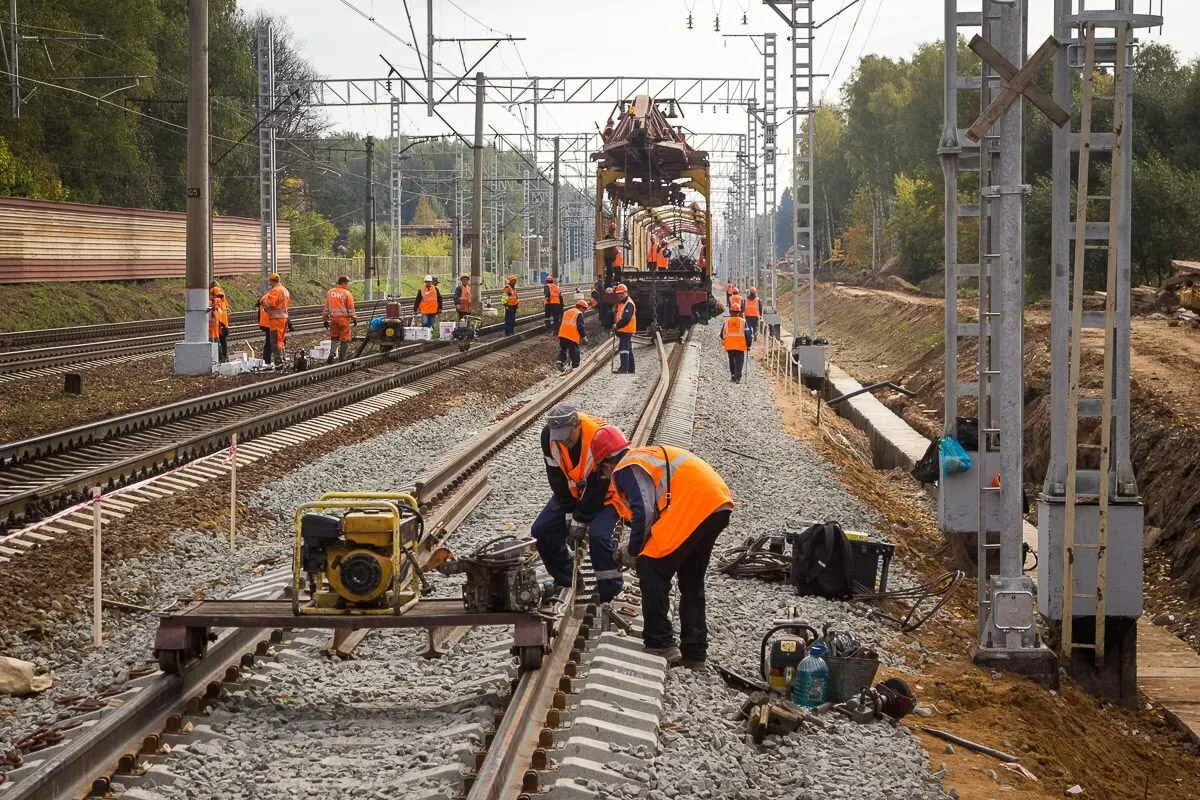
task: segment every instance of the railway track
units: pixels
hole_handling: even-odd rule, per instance
[[[521,320],[517,336],[500,338],[501,325],[487,326],[481,332],[498,337],[480,342],[466,353],[439,354],[451,349],[445,342],[423,342],[304,371],[0,446],[0,525],[9,525],[47,515],[80,500],[96,485],[107,491],[227,447],[233,433],[243,442],[404,385],[541,333],[541,317],[531,316]]]
[[[9,771],[10,786],[0,788],[4,800],[59,797],[89,793],[102,795],[125,776],[137,776],[164,751],[164,745],[189,727],[185,714],[203,710],[205,699],[220,695],[222,682],[237,682],[285,636],[283,630],[236,628],[221,630],[204,658],[177,676],[153,671],[135,676],[100,701],[102,712],[84,703],[86,725],[68,719],[30,738],[38,748],[24,754],[22,765]],[[601,628],[637,600],[617,598],[604,612],[571,589],[560,593],[560,611],[539,669],[521,671],[485,748],[474,753],[475,770],[465,777],[463,792],[468,800],[533,797],[552,777],[554,744],[562,739],[555,727],[566,723],[571,691],[581,688],[581,660],[596,643]],[[491,427],[417,481],[415,491],[435,538],[444,537],[486,493],[486,464],[493,454],[540,418],[549,407],[569,395],[609,362],[610,349],[599,345],[577,370]],[[668,348],[656,337],[661,373],[631,438],[635,445],[666,434],[666,441],[689,445],[695,397],[695,374],[676,388],[675,374],[688,368],[689,344],[685,341]],[[234,597],[251,600],[281,599],[290,580],[290,568],[261,578]],[[455,638],[456,627],[429,630],[431,649]]]
[[[101,369],[129,361],[147,359],[169,352],[181,335],[183,328],[182,318],[163,319],[37,330],[0,334],[0,382],[55,376],[67,370]],[[257,313],[252,311],[232,314],[229,338],[230,345],[245,341],[258,343],[263,336],[257,325]],[[292,336],[322,333],[321,305],[295,306],[290,313],[295,327]],[[518,292],[524,303],[540,303],[543,293],[541,287],[525,287]],[[383,312],[384,300],[360,303],[359,313],[364,318]],[[501,292],[487,292],[483,294],[484,302],[497,302]],[[571,293],[584,285],[565,285],[564,290]]]

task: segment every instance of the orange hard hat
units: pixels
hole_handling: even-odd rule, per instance
[[[619,294],[623,293],[628,294],[628,289],[626,285],[620,282],[615,288],[615,292]]]
[[[518,280],[518,276],[514,274],[507,275],[507,282],[512,283],[516,282]]]
[[[582,299],[576,300],[575,307],[585,310],[589,308],[589,301]]]
[[[272,272],[268,276],[268,280],[272,282],[277,282],[281,280],[279,273]]]
[[[757,294],[757,289],[754,287],[750,287],[748,291],[749,293],[753,294]]]
[[[553,275],[548,275],[545,279],[546,284],[547,283],[551,283],[555,282],[555,279]]]
[[[596,463],[627,450],[629,446],[629,441],[620,429],[612,425],[604,425],[595,432],[591,444],[592,458]]]
[[[741,312],[742,308],[742,303],[736,298],[731,298],[730,303],[730,307],[729,309],[731,313]]]

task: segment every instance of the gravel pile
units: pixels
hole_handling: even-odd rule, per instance
[[[866,606],[795,596],[785,585],[726,578],[712,571],[707,582],[707,611],[710,633],[709,664],[700,670],[674,669],[668,675],[663,717],[662,752],[648,767],[650,780],[612,788],[621,797],[675,798],[841,798],[859,800],[943,797],[930,777],[926,755],[910,732],[881,723],[863,726],[829,716],[830,731],[807,728],[788,737],[771,737],[761,749],[748,740],[742,723],[733,719],[746,696],[727,687],[713,668],[718,664],[757,676],[760,643],[770,621],[795,615],[817,626],[850,631],[880,652],[883,663],[902,667],[902,642],[897,633],[868,619]],[[769,394],[769,384],[759,365],[750,358],[741,384],[731,383],[726,358],[713,327],[699,330],[703,343],[694,450],[716,468],[732,489],[738,507],[717,545],[717,554],[747,537],[798,528],[802,520],[838,520],[847,528],[870,531],[874,515],[841,486],[830,466],[784,430]]]

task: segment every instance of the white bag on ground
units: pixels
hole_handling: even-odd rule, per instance
[[[0,695],[8,695],[21,696],[44,691],[52,686],[52,680],[49,675],[36,675],[33,663],[5,656],[0,656]]]

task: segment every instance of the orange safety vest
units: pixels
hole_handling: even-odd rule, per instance
[[[727,485],[710,465],[695,455],[683,449],[664,445],[650,446],[630,449],[617,465],[613,473],[632,468],[640,469],[649,477],[654,489],[655,520],[648,520],[650,529],[641,554],[653,558],[664,558],[679,548],[707,517],[717,511],[734,507],[732,495]],[[610,493],[610,501],[623,521],[631,522],[633,518],[631,509],[614,480],[611,485],[616,490]]]
[[[726,351],[747,351],[747,346],[745,337],[746,327],[745,319],[740,317],[728,317],[724,322],[722,330],[723,345]]]
[[[519,298],[516,289],[510,285],[505,285],[504,292],[505,296],[504,301],[505,305],[511,307],[515,307],[519,306]]]
[[[743,304],[742,299],[735,289],[733,294],[729,297],[729,310],[741,310]]]
[[[460,292],[459,299],[456,305],[456,311],[469,312],[471,309],[471,289],[469,285],[460,285]]]
[[[268,320],[287,320],[290,303],[290,292],[281,285],[275,285],[262,298],[261,307],[265,312]]]
[[[650,266],[654,266],[658,264],[659,258],[659,254],[658,245],[656,241],[651,240],[649,247],[647,259]]]
[[[564,312],[562,320],[557,333],[558,337],[567,339],[577,344],[580,344],[580,336],[577,324],[577,320],[582,311],[575,307],[571,307]]]
[[[756,318],[760,316],[760,301],[758,297],[751,298],[746,298],[744,305],[744,312],[746,317],[754,317]]]
[[[656,264],[659,269],[667,269],[669,266],[669,262],[660,244],[656,251]]]
[[[617,329],[617,333],[636,333],[637,329],[637,320],[636,307],[630,298],[617,304],[615,308],[614,317],[615,320],[620,320],[623,316],[626,303],[634,307],[634,312],[628,323],[622,327]]]
[[[580,457],[578,463],[571,461],[569,449],[564,443],[554,441],[550,443],[550,454],[546,459],[548,465],[559,468],[567,479],[570,492],[576,500],[581,498],[588,479],[596,465],[592,456],[592,441],[597,431],[605,424],[603,420],[584,413],[579,413],[578,416],[581,427],[580,446]]]
[[[617,252],[613,262],[613,267],[619,267],[623,266],[623,250],[621,247],[617,247]]]
[[[436,287],[431,286],[427,287],[422,286],[420,290],[421,299],[418,308],[419,313],[428,315],[437,314],[440,310]]]
[[[216,294],[217,289],[210,292],[210,302],[211,310],[209,320],[209,336],[214,339],[219,337],[221,325],[229,326],[229,306],[224,294]]]
[[[355,307],[353,297],[349,290],[336,286],[327,291],[324,312],[325,320],[338,319],[351,319],[354,315]]]
[[[562,301],[561,296],[561,289],[557,283],[550,284],[547,284],[549,295],[545,301],[545,304],[550,305],[556,304],[561,305]]]

